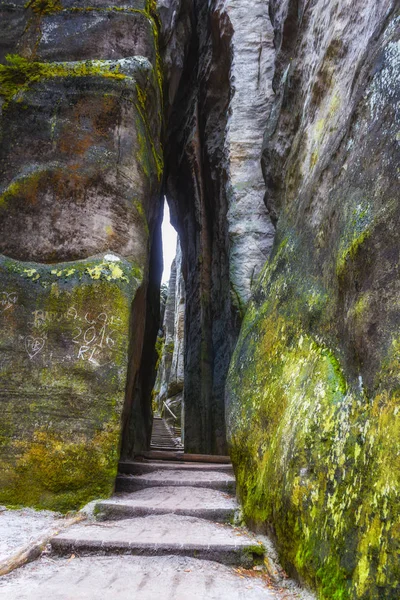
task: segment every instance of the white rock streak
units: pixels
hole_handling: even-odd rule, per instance
[[[273,95],[272,86],[275,52],[273,46],[273,30],[268,13],[268,2],[264,0],[254,0],[250,2],[243,2],[239,0],[221,0],[217,8],[227,13],[233,27],[231,81],[232,95],[226,140],[226,146],[230,176],[228,192],[229,206],[228,214],[230,249],[230,270],[231,284],[240,306],[245,305],[250,297],[251,284],[268,257],[274,236],[274,230],[263,200],[265,189],[261,168],[261,160],[262,144]]]

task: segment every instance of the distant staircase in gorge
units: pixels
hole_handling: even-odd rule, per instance
[[[163,418],[156,414],[153,419],[153,424],[151,441],[151,445],[150,447],[152,451],[177,451],[184,450],[180,440],[180,437],[177,437]]]

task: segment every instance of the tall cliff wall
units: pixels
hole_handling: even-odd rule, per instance
[[[185,401],[185,447],[188,452],[227,453],[227,437],[247,521],[272,533],[285,566],[315,588],[321,600],[398,600],[399,591],[399,272],[399,9],[397,0],[210,0],[158,0],[158,16],[153,2],[93,0],[91,4],[67,0],[0,1],[0,94],[1,98],[0,191],[0,340],[1,358],[0,501],[66,508],[111,491],[123,429],[123,456],[148,445],[151,420],[150,392],[154,377],[153,356],[159,316],[160,242],[160,190],[162,183],[180,236],[186,299],[184,357]],[[160,139],[164,140],[165,169],[163,178]]]
[[[319,599],[392,599],[400,596],[399,546],[400,501],[399,276],[399,178],[400,22],[398,3],[388,0],[378,2],[270,1],[269,12],[274,31],[274,96],[264,142],[263,167],[266,183],[266,204],[276,224],[276,235],[271,258],[266,264],[245,317],[228,378],[227,405],[229,441],[246,518],[273,533],[285,565],[317,589]]]
[[[165,149],[166,165],[166,195],[170,205],[172,218],[179,231],[183,257],[183,271],[186,289],[185,347],[185,447],[187,451],[201,453],[226,453],[224,402],[224,383],[234,340],[231,328],[231,310],[229,292],[229,263],[227,253],[227,202],[225,189],[226,167],[223,150],[229,93],[229,32],[222,33],[220,21],[215,13],[209,11],[207,3],[171,2],[167,12],[160,11],[163,26],[161,39],[165,40],[164,59],[168,79],[174,76],[166,95],[167,136]],[[181,35],[172,34],[171,27]]]
[[[167,122],[166,155],[166,193],[182,243],[183,267],[187,296],[185,338],[185,445],[187,452],[226,453],[225,412],[225,382],[230,359],[251,288],[270,252],[274,231],[268,211],[263,202],[264,186],[260,160],[264,132],[270,108],[273,71],[273,31],[268,15],[268,4],[261,0],[250,3],[235,1],[198,2],[189,0],[160,1],[158,5],[162,23],[161,44],[166,79],[165,110]]]
[[[2,417],[0,427],[0,503],[25,504],[65,510],[112,491],[118,462],[122,426],[127,429],[128,446],[133,444],[129,415],[145,378],[141,370],[141,357],[149,343],[146,315],[150,295],[159,301],[160,270],[152,238],[159,226],[162,161],[160,145],[162,107],[157,32],[150,8],[144,1],[125,3],[31,0],[0,1],[0,99],[0,287],[0,397]],[[135,431],[145,439],[151,427],[150,407],[139,406],[135,412]]]

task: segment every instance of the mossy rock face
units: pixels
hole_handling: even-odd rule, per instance
[[[133,393],[127,384],[137,377],[144,334],[145,304],[152,237],[159,218],[162,165],[160,141],[161,125],[161,88],[156,29],[147,4],[137,1],[122,3],[36,0],[0,2],[0,254],[0,404],[3,417],[0,424],[0,504],[25,505],[65,511],[79,507],[91,499],[109,495],[113,489],[121,443],[121,431],[127,419]]]
[[[17,41],[22,39],[28,23],[28,17],[23,10],[14,10],[5,7],[5,3],[0,2],[0,21],[1,25],[0,50],[0,63],[4,62],[7,54],[13,53],[16,51]]]
[[[17,57],[10,57],[8,64],[0,69],[1,90],[8,104],[3,111],[0,125],[3,135],[0,161],[2,172],[0,195],[0,252],[22,260],[49,261],[72,260],[111,250],[144,263],[147,251],[148,222],[153,217],[154,196],[158,193],[159,125],[156,109],[149,109],[152,103],[157,107],[157,85],[151,64],[143,58],[115,61],[101,61],[65,63],[33,63]]]
[[[319,135],[331,140],[309,172],[303,163],[311,140],[300,130],[287,165],[284,192],[275,198],[279,213],[274,251],[262,274],[252,302],[248,308],[230,370],[227,393],[229,443],[246,520],[273,530],[284,566],[315,588],[320,600],[394,600],[400,597],[400,330],[399,240],[400,212],[396,172],[400,161],[398,135],[400,89],[399,84],[398,31],[389,20],[357,86],[350,120],[343,120],[349,104],[325,122]]]
[[[62,510],[77,508],[90,499],[111,493],[117,468],[122,411],[124,403],[128,357],[129,325],[132,298],[141,282],[141,271],[129,262],[111,254],[88,260],[51,265],[21,262],[2,257],[0,261],[0,336],[1,356],[0,397],[2,416],[0,431],[0,503],[14,505],[27,505]]]
[[[98,9],[115,8],[121,10],[129,9],[136,10],[147,10],[151,1],[152,0],[117,0],[113,1],[107,0],[86,0],[84,3],[80,0],[63,0],[63,5],[66,10],[75,8],[80,9],[91,8]]]
[[[7,54],[18,54],[29,60],[48,61],[108,60],[144,56],[159,69],[158,30],[156,24],[157,17],[151,2],[137,1],[124,2],[120,0],[115,2],[99,1],[82,1],[36,0],[25,2],[0,0],[0,63],[5,62]]]

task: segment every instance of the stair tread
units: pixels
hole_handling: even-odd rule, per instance
[[[154,471],[159,469],[168,470],[174,470],[178,469],[182,471],[209,471],[226,472],[233,476],[233,469],[231,464],[213,463],[171,461],[165,460],[161,461],[145,459],[140,460],[134,460],[130,461],[126,460],[120,461],[119,466],[120,472],[136,474]]]
[[[215,489],[228,492],[234,492],[235,488],[235,478],[225,473],[211,472],[198,472],[194,473],[189,471],[182,472],[178,475],[173,475],[173,471],[159,474],[153,472],[140,475],[122,474],[118,475],[116,483],[116,490],[119,492],[132,492],[145,487],[185,487],[189,486],[197,488],[208,489]]]
[[[190,463],[203,463],[216,464],[231,465],[231,461],[229,456],[217,455],[212,455],[190,454],[184,452],[183,448],[179,447],[169,451],[158,451],[154,450],[146,451],[141,451],[136,454],[136,457],[139,457],[152,460],[183,461]]]
[[[190,516],[221,522],[231,521],[239,505],[234,498],[218,490],[188,487],[151,487],[128,494],[117,494],[111,499],[97,502],[95,510],[97,518],[102,520],[109,519],[122,519],[138,517],[153,514],[174,514]]]
[[[117,521],[96,523],[83,523],[72,526],[66,531],[53,538],[51,543],[54,551],[70,548],[84,550],[90,548],[95,550],[100,548],[104,551],[133,550],[148,550],[156,554],[158,550],[165,551],[187,550],[191,552],[195,551],[216,549],[231,552],[242,549],[253,551],[255,545],[261,555],[264,547],[253,537],[228,525],[218,524],[194,517],[171,514],[153,515]]]
[[[128,477],[145,483],[150,482],[157,482],[165,483],[170,482],[176,484],[196,487],[196,484],[201,483],[226,482],[231,483],[235,483],[235,478],[228,473],[208,470],[204,471],[199,470],[195,472],[178,469],[164,470],[160,469],[152,472],[140,475],[121,475],[124,477]]]
[[[161,508],[172,512],[176,509],[216,508],[227,509],[235,509],[239,506],[234,498],[218,490],[206,488],[199,488],[188,486],[177,487],[155,487],[147,488],[131,493],[119,494],[108,500],[104,500],[97,503],[97,507],[106,506],[120,506],[122,505],[134,507],[139,506],[149,506],[155,509]]]

